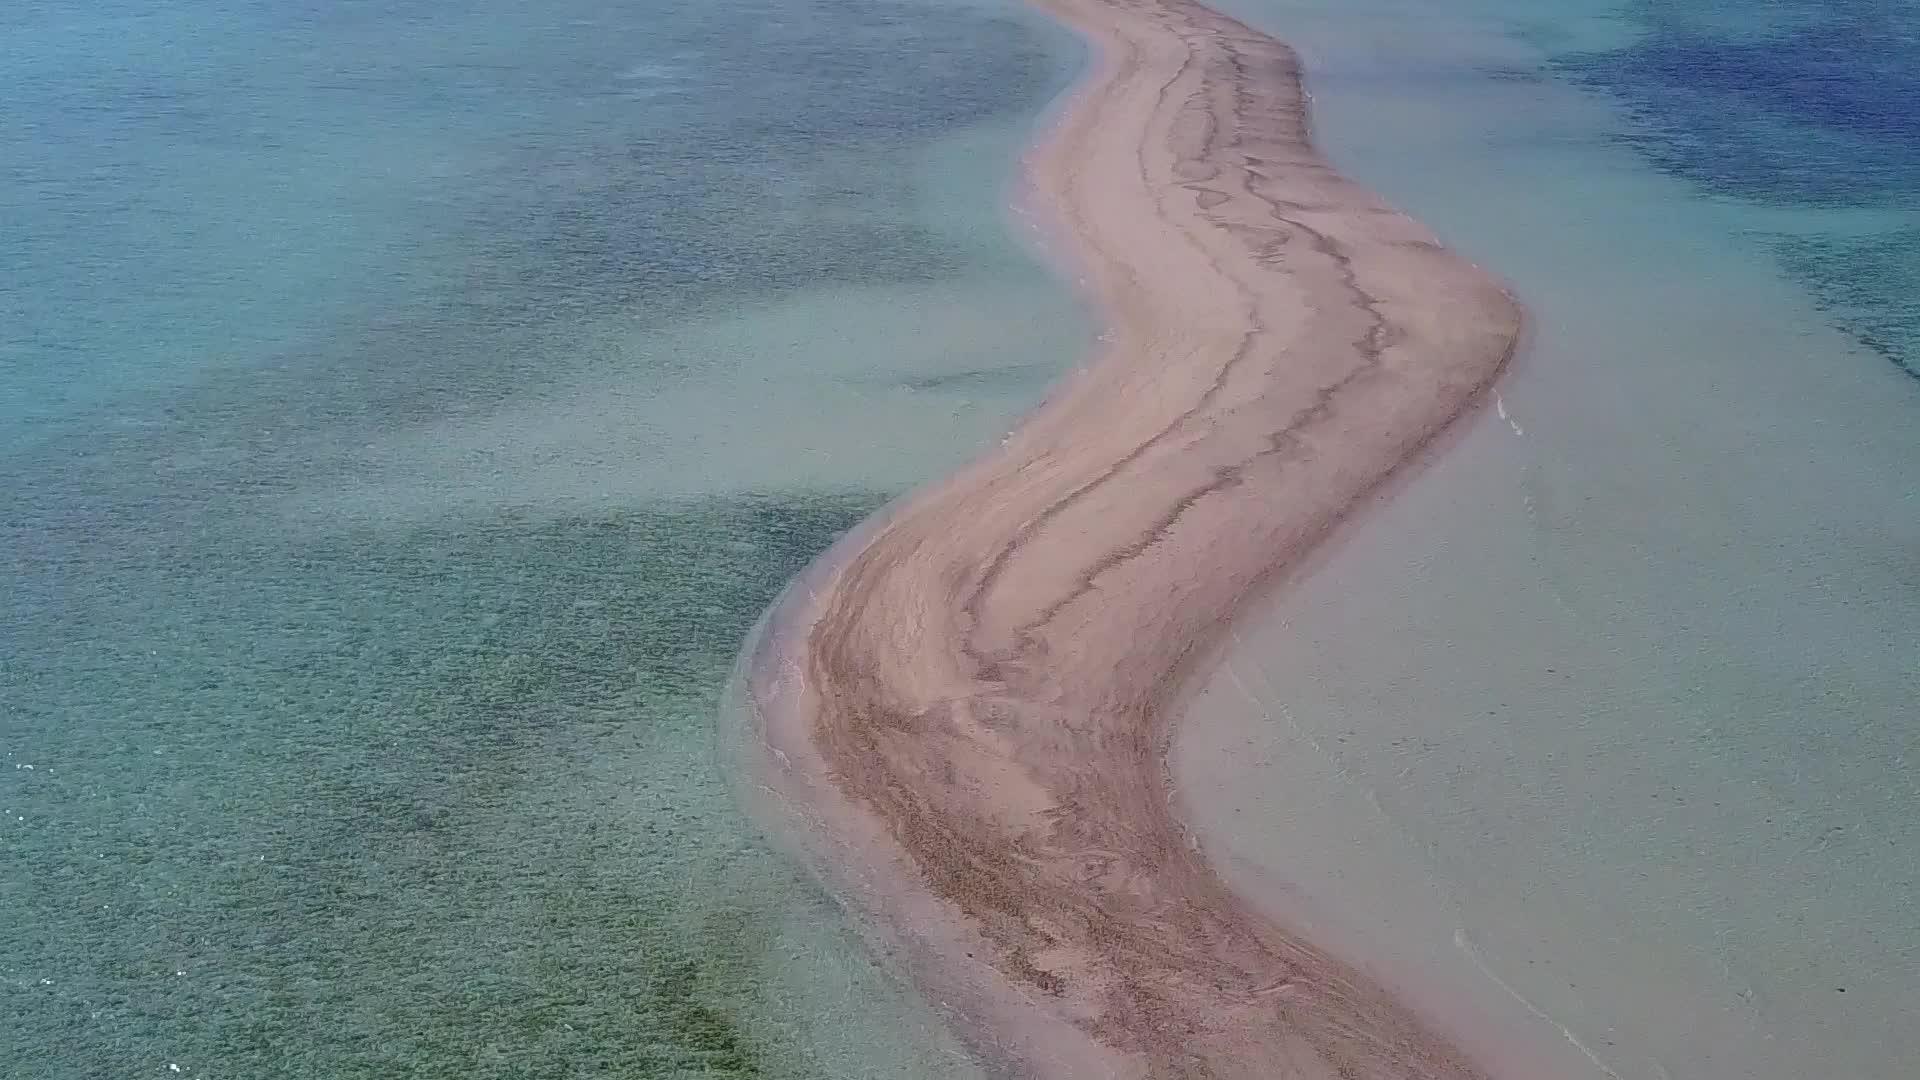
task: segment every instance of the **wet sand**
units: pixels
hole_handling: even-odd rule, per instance
[[[1031,181],[1055,233],[1108,322],[1099,351],[992,453],[849,536],[790,589],[749,661],[747,693],[764,751],[756,780],[763,809],[788,830],[991,1071],[1024,1077],[1471,1077],[1482,1073],[1451,1043],[1362,973],[1275,923],[1226,887],[1179,816],[1165,757],[1184,686],[1248,593],[1306,555],[1331,527],[1476,401],[1509,357],[1519,333],[1519,309],[1491,277],[1444,250],[1426,230],[1334,172],[1311,146],[1296,59],[1283,44],[1195,4],[1152,0],[1042,0],[1097,46],[1097,66],[1031,161]]]

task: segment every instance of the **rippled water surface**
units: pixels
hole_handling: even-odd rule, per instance
[[[164,5],[30,0],[0,14],[0,566],[7,601],[0,623],[0,1074],[73,1079],[115,1076],[965,1076],[932,1014],[866,958],[815,888],[764,847],[740,815],[713,746],[714,713],[741,639],[786,579],[854,520],[993,437],[1076,352],[1084,332],[1076,310],[1015,242],[1000,203],[1028,125],[1077,62],[1072,42],[1011,5],[795,0],[693,6],[614,2],[202,0]]]
[[[1707,192],[1748,206],[1800,212],[1764,229],[1783,262],[1831,316],[1868,346],[1913,375],[1920,358],[1920,8],[1875,0],[1795,0],[1763,6],[1697,1],[1689,4],[1630,4],[1618,16],[1630,35],[1608,47],[1586,48],[1569,41],[1551,51],[1551,69],[1624,104],[1633,124],[1621,137],[1658,166]]]

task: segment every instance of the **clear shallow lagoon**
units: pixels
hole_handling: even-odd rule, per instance
[[[1899,1080],[1920,1056],[1911,1003],[1920,997],[1920,652],[1920,381],[1913,378],[1920,200],[1920,54],[1911,13],[1891,4],[1341,3],[1230,0],[1223,6],[1296,43],[1305,54],[1321,140],[1336,161],[1509,279],[1534,316],[1532,347],[1461,436],[1241,628],[1179,748],[1179,775],[1233,876],[1349,949],[1484,1043],[1594,1077]]]
[[[1062,291],[1013,246],[999,203],[1030,118],[1070,71],[1075,48],[1016,7],[849,1],[708,6],[193,1],[168,7],[38,0],[0,15],[0,530],[9,605],[0,620],[0,1070],[48,1077],[297,1075],[966,1076],[927,1008],[873,967],[812,886],[752,838],[711,750],[714,711],[741,637],[787,577],[852,521],[986,441],[1082,349],[1086,330]],[[1458,1018],[1618,1077],[1904,1077],[1920,1054],[1908,1004],[1920,993],[1914,629],[1920,617],[1916,290],[1912,16],[1889,4],[1224,3],[1304,48],[1334,158],[1512,280],[1536,316],[1536,346],[1459,441],[1243,631],[1181,751],[1217,795],[1198,807],[1237,874]]]
[[[1002,429],[1081,349],[1087,329],[1068,295],[1018,247],[1001,204],[1031,122],[1078,62],[1073,43],[1016,6],[805,0],[718,5],[202,0],[166,5],[38,0],[0,10],[0,571],[0,1073],[53,1078],[299,1076],[960,1076],[969,1070],[923,1005],[875,968],[813,885],[762,845],[739,812],[713,746],[714,715],[741,639],[790,574],[881,501],[954,465]]]

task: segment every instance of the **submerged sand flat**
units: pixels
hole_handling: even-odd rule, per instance
[[[1521,325],[1518,307],[1490,276],[1442,249],[1427,230],[1335,173],[1310,145],[1297,61],[1285,45],[1198,5],[1174,0],[1046,0],[1044,5],[1098,44],[1099,66],[1033,160],[1033,181],[1110,325],[1099,353],[986,458],[904,503],[832,553],[791,591],[755,657],[751,689],[767,750],[764,789],[829,875],[988,1064],[1019,1076],[1462,1077],[1480,1075],[1461,1053],[1357,971],[1269,921],[1224,885],[1177,814],[1164,756],[1187,670],[1256,583],[1300,558],[1352,506],[1474,402],[1509,357]]]

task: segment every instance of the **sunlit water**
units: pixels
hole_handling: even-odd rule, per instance
[[[930,1009],[869,959],[819,892],[754,838],[712,748],[714,713],[741,637],[788,576],[862,514],[983,445],[1082,348],[1086,330],[1058,287],[1017,250],[999,202],[1032,116],[1072,68],[1075,46],[1016,7],[859,0],[714,5],[197,0],[168,6],[40,0],[0,10],[0,530],[7,592],[0,646],[0,1073],[39,1076],[950,1076],[969,1070]],[[1916,748],[1920,523],[1916,295],[1915,27],[1899,4],[1228,2],[1305,50],[1323,142],[1339,162],[1513,282],[1534,315],[1535,345],[1460,439],[1243,628],[1179,749],[1193,808],[1237,881],[1362,958],[1473,1041],[1600,1077],[1904,1078],[1920,1056]]]
[[[1362,958],[1488,1052],[1591,1077],[1899,1080],[1920,1060],[1912,1003],[1920,998],[1920,499],[1920,332],[1914,300],[1920,279],[1920,42],[1911,8],[1879,3],[1669,4],[1232,0],[1225,6],[1297,42],[1306,56],[1321,140],[1337,161],[1510,281],[1531,312],[1533,341],[1486,412],[1239,629],[1181,744],[1178,769],[1195,811],[1236,880]]]
[[[1001,203],[1033,117],[1079,62],[1074,43],[1013,5],[814,0],[685,5],[577,0],[30,2],[0,9],[0,758],[0,1075],[30,1077],[946,1076],[968,1069],[929,1011],[869,959],[816,888],[755,839],[713,749],[713,717],[740,640],[789,575],[882,500],[953,465],[991,438],[1079,351],[1086,329],[1066,295],[1018,246]]]

